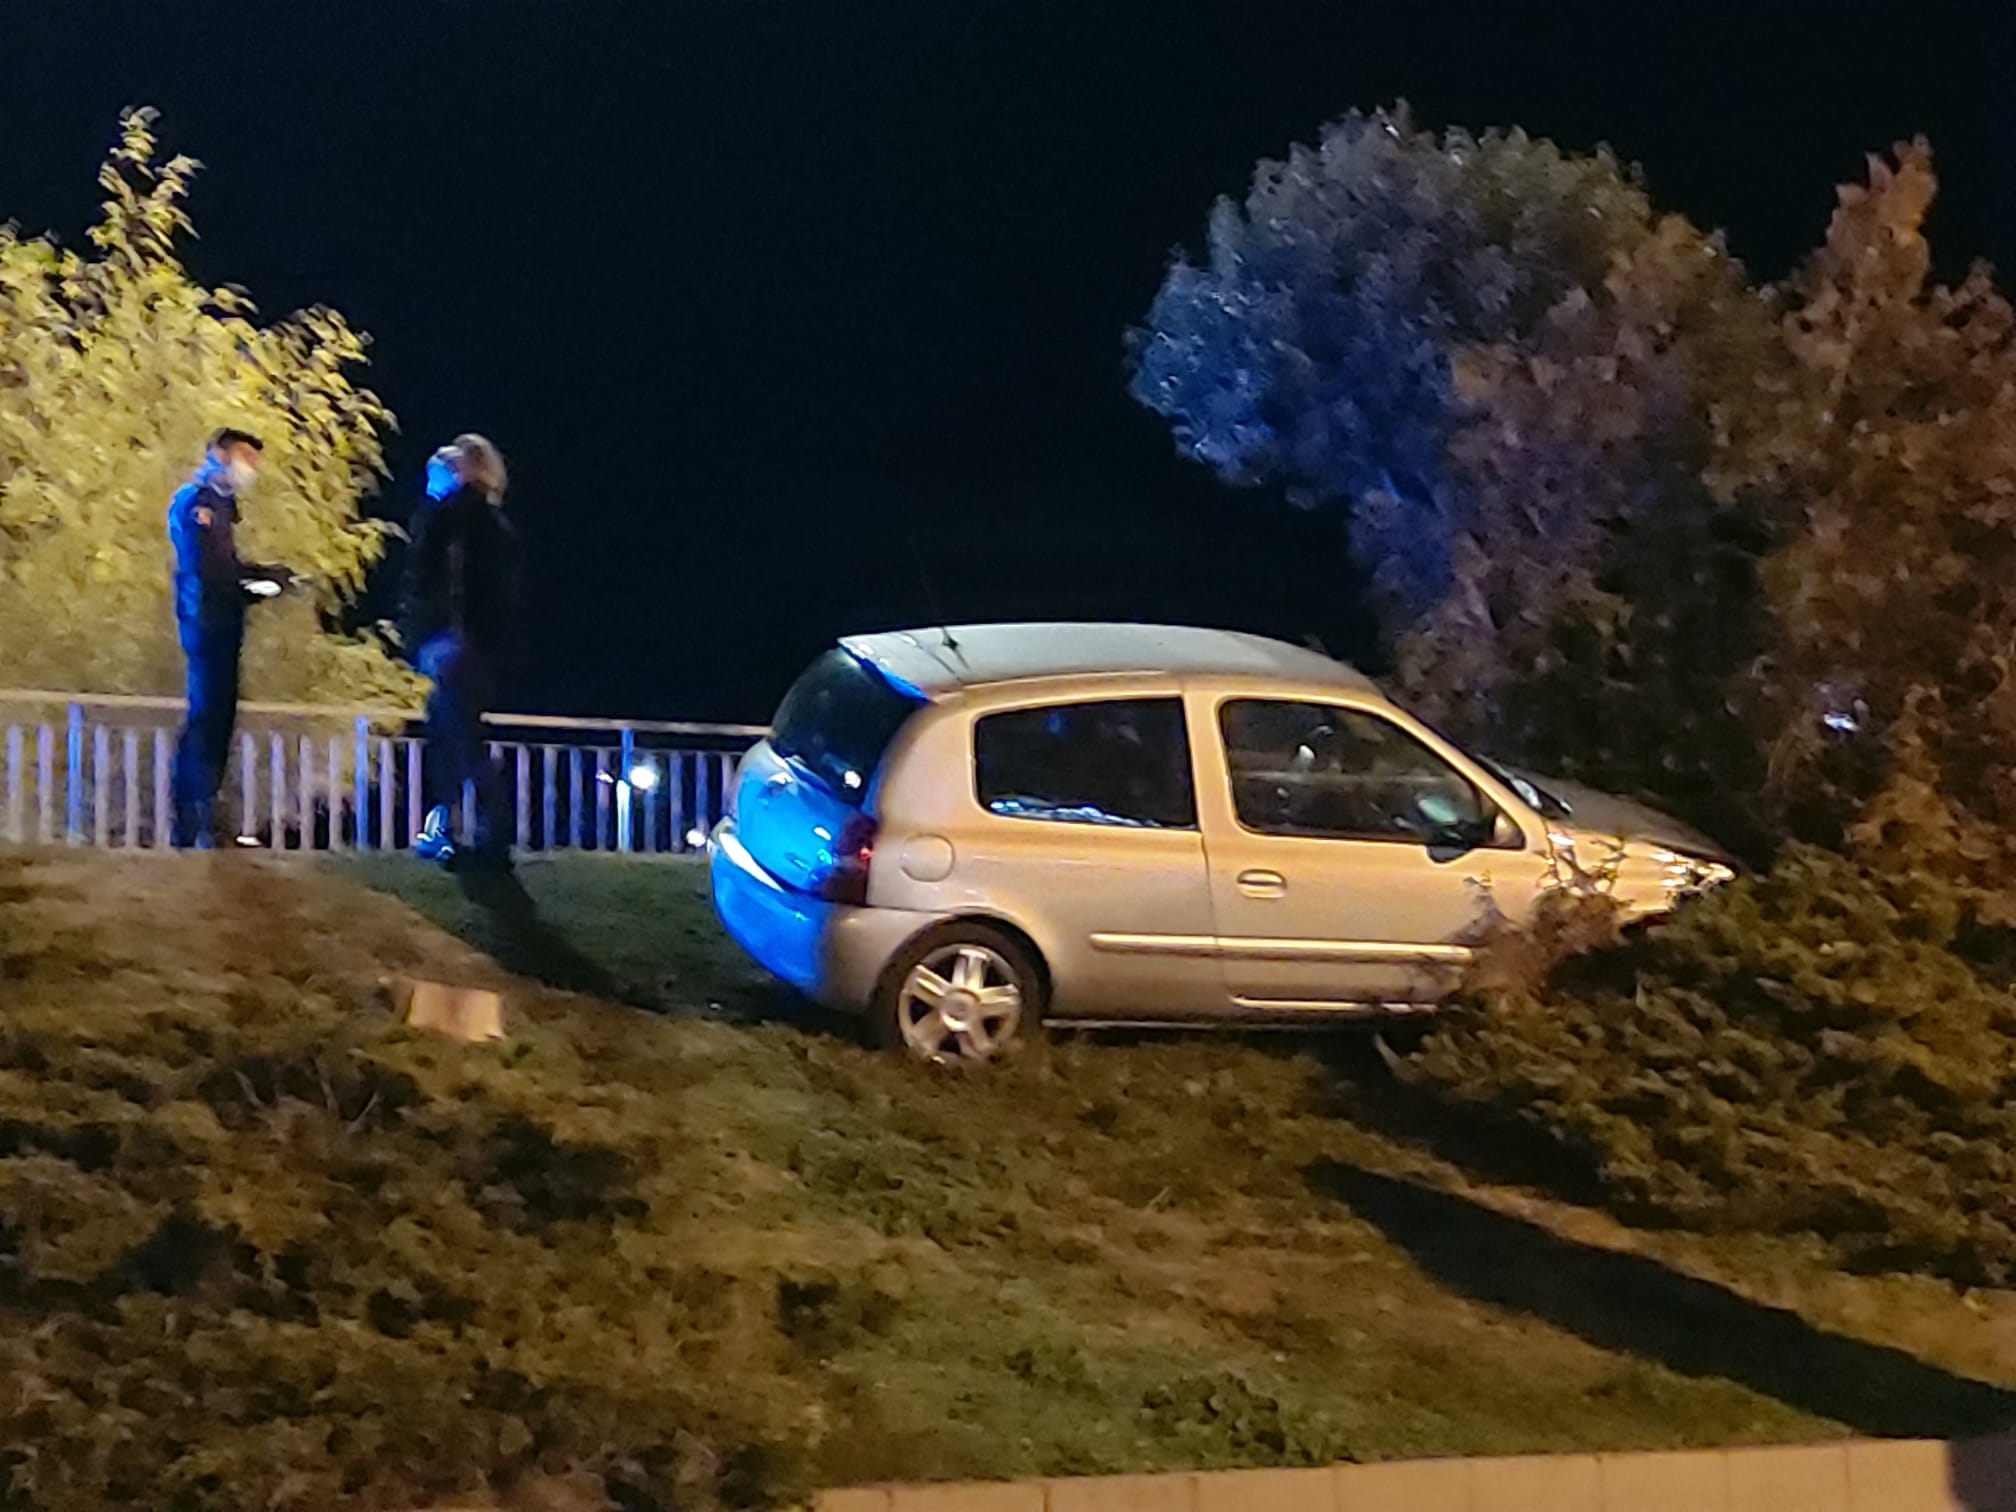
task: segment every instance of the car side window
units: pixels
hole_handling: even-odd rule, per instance
[[[1171,697],[1058,704],[982,716],[973,729],[976,793],[979,803],[994,814],[1018,819],[1133,828],[1188,829],[1196,826],[1195,788],[1181,699]]]
[[[1220,719],[1237,816],[1246,829],[1270,835],[1429,844],[1444,836],[1488,837],[1498,814],[1493,804],[1465,777],[1410,733],[1376,715],[1331,705],[1292,701],[1234,700],[1222,705]]]

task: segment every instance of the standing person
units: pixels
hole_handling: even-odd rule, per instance
[[[246,607],[253,600],[278,594],[292,579],[286,568],[250,566],[239,559],[236,542],[240,498],[255,478],[264,447],[258,437],[242,430],[224,427],[211,436],[203,463],[168,506],[168,531],[174,554],[174,594],[179,636],[187,667],[187,708],[174,759],[172,845],[207,849],[214,843],[213,812],[235,726]]]
[[[413,849],[422,858],[452,865],[459,858],[453,814],[467,783],[476,785],[476,832],[468,838],[473,859],[492,866],[509,866],[508,840],[503,826],[501,783],[489,757],[482,719],[496,695],[505,659],[518,630],[516,537],[502,507],[507,481],[505,462],[495,445],[478,434],[463,434],[431,456],[427,466],[427,496],[416,522],[409,559],[402,630],[418,669],[435,681],[427,709],[428,747],[425,770],[429,814]]]

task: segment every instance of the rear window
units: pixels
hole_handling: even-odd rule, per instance
[[[868,785],[896,733],[920,705],[846,651],[835,648],[815,661],[788,691],[774,721],[770,743],[779,754],[816,776],[833,794],[858,807],[864,799]]]
[[[1061,704],[989,715],[976,722],[974,740],[977,797],[984,808],[1003,817],[1068,823],[1141,828],[1192,828],[1196,822],[1194,786],[1182,704],[1175,698]]]

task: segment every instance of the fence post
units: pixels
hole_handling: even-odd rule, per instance
[[[659,791],[662,786],[662,773],[657,771],[656,756],[652,760],[653,779],[644,792],[641,849],[647,854],[655,854],[657,850],[657,817],[659,801]]]
[[[286,760],[283,734],[277,729],[269,732],[269,787],[268,802],[270,825],[270,848],[277,852],[285,849],[285,828]]]
[[[409,848],[420,834],[423,825],[424,784],[423,747],[419,738],[408,736],[406,750],[407,786],[406,808],[407,814],[407,844]]]
[[[303,853],[314,850],[314,800],[313,796],[314,742],[312,735],[304,733],[299,737],[297,777],[298,796],[299,848]]]
[[[595,752],[595,822],[594,849],[600,851],[606,848],[606,825],[609,803],[609,789],[611,785],[608,769],[608,752],[606,748],[597,748]]]
[[[81,704],[73,703],[68,706],[66,787],[65,798],[65,843],[76,845],[83,843],[83,821],[84,711]]]
[[[394,777],[394,742],[391,736],[381,737],[378,754],[378,769],[379,791],[378,816],[379,828],[378,843],[381,850],[389,851],[394,849],[395,782]]]
[[[7,833],[10,841],[17,844],[23,842],[23,751],[22,734],[19,727],[10,725],[7,731],[6,749],[7,755]]]
[[[635,758],[635,735],[627,726],[622,729],[618,772],[616,780],[617,832],[616,848],[621,853],[629,853],[633,847],[632,792],[631,776]]]
[[[45,846],[54,842],[54,782],[53,731],[46,722],[37,726],[37,776],[38,842]]]
[[[531,846],[530,753],[530,747],[522,742],[514,746],[516,843],[520,850],[529,850]]]
[[[556,795],[556,748],[550,744],[543,747],[541,763],[542,809],[541,849],[551,852],[560,848],[560,843],[555,837],[557,804]]]
[[[359,851],[368,851],[372,848],[370,834],[370,726],[368,718],[359,715],[355,723],[354,776],[353,786],[354,844]]]
[[[170,733],[166,727],[155,726],[153,743],[153,803],[152,846],[157,850],[169,847],[172,837],[171,805],[172,801]]]
[[[138,731],[129,727],[124,733],[122,745],[122,759],[124,822],[123,845],[129,849],[139,846],[139,834]]]
[[[243,843],[246,837],[255,836],[258,823],[256,746],[252,734],[247,730],[239,734],[239,773],[240,779],[239,842]]]
[[[569,823],[570,847],[577,850],[583,847],[583,797],[582,752],[580,746],[570,746],[568,753],[569,775]]]
[[[696,756],[695,828],[703,840],[711,834],[714,827],[714,817],[712,808],[711,783],[713,760],[709,754],[702,752]]]
[[[343,788],[342,755],[342,738],[331,734],[327,744],[325,780],[328,838],[327,850],[335,853],[344,849],[342,830]]]
[[[102,722],[93,727],[92,736],[93,845],[98,848],[108,848],[110,836],[110,754],[109,731]]]
[[[668,758],[666,780],[669,810],[668,821],[668,848],[675,853],[685,853],[689,848],[686,837],[685,806],[685,779],[686,757],[682,752],[673,752]]]

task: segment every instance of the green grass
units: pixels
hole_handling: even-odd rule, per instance
[[[1182,1038],[1073,1037],[1005,1077],[959,1085],[954,1099],[997,1096],[1019,1111],[1025,1080],[1066,1077],[1084,1093],[1064,1127],[1083,1121],[1084,1108],[1124,1102],[1150,1127],[1168,1102],[1159,1078],[1185,1072],[1173,1116],[1178,1125],[1216,1124],[1220,1109],[1196,1107],[1199,1071],[1234,1088],[1238,1126],[1267,1125],[1293,1145],[1308,1183],[1295,1197],[1321,1189],[1325,1161],[1413,1182],[1415,1214],[1394,1213],[1387,1244],[1365,1251],[1365,1226],[1344,1266],[1403,1261],[1418,1274],[1479,1241],[1482,1276],[1454,1290],[1495,1293],[1520,1274],[1549,1296],[1520,1299],[1509,1310],[1578,1337],[1615,1338],[1629,1353],[1691,1377],[1754,1383],[1782,1410],[1865,1432],[1938,1431],[2016,1416],[1999,1394],[1971,1391],[1968,1381],[2016,1384],[2016,1295],[1978,1291],[1963,1299],[1940,1282],[1841,1275],[1817,1245],[1628,1230],[1595,1212],[1547,1198],[1543,1182],[1497,1181],[1504,1160],[1390,1086],[1363,1040],[1225,1036]],[[520,873],[546,930],[530,938],[566,941],[613,980],[622,1000],[666,1014],[795,1023],[842,1035],[852,1027],[810,1011],[754,969],[714,925],[701,867],[684,861],[635,864],[576,858],[527,864]],[[367,865],[369,879],[470,943],[510,957],[500,912],[474,905],[450,879],[397,859]],[[1929,1392],[1925,1421],[1838,1399],[1857,1380],[1879,1394],[1906,1385]],[[1512,1440],[1368,1442],[1368,1454],[1467,1451]],[[913,1099],[937,1080],[863,1056],[863,1069],[896,1079],[893,1095]],[[1197,1157],[1243,1188],[1230,1137]],[[1684,1413],[1663,1442],[1710,1442],[1718,1430],[1689,1424]],[[1606,1291],[1645,1305],[1636,1318],[1606,1320]],[[1782,1369],[1758,1362],[1765,1334],[1795,1350]],[[1031,1129],[1047,1153],[1046,1112],[1032,1107],[1009,1126]],[[1354,1294],[1330,1305],[1342,1326],[1365,1304]],[[519,964],[552,981],[566,978],[566,960],[541,968],[522,957]],[[1922,1379],[1899,1354],[1932,1362]],[[1860,1341],[1890,1353],[1839,1352]],[[1957,1387],[1939,1378],[1942,1364],[1959,1375]],[[1534,1264],[1496,1265],[1498,1253]],[[1653,1297],[1633,1281],[1652,1274]],[[1433,1194],[1456,1194],[1436,1212]],[[1145,1163],[1160,1169],[1152,1140]]]
[[[113,1331],[91,1347],[160,1364],[154,1344],[91,1311],[170,1210],[194,1213],[282,1303],[317,1308],[314,1338],[341,1327],[341,1358],[454,1401],[485,1403],[494,1378],[529,1382],[510,1409],[481,1406],[452,1467],[435,1463],[364,1390],[334,1396],[364,1416],[402,1488],[589,1464],[645,1506],[769,1503],[813,1484],[1809,1439],[1837,1434],[1969,1432],[2016,1419],[2012,1299],[1837,1274],[1798,1246],[1631,1232],[1521,1181],[1402,1094],[1360,1042],[1062,1037],[985,1076],[940,1075],[868,1052],[765,982],[715,932],[696,866],[584,859],[525,864],[521,888],[478,893],[400,860],[295,865],[227,855],[192,864],[63,854],[0,863],[0,1134],[0,1194],[31,1144],[40,1181],[80,1166],[57,1229],[87,1236],[39,1257],[0,1216],[0,1324],[10,1341],[37,1327]],[[388,971],[508,985],[514,1030],[506,1046],[463,1050],[396,1029],[374,995]],[[0,1403],[29,1371],[82,1399],[110,1391],[88,1348],[54,1355],[0,1345]],[[265,1333],[229,1333],[244,1297],[206,1279],[185,1305],[241,1352],[286,1351]],[[194,1196],[181,1131],[198,1103],[239,1108]],[[198,1484],[184,1437],[149,1449],[157,1483]],[[78,1128],[111,1128],[121,1153],[95,1168],[62,1142]],[[299,1453],[341,1462],[311,1489],[340,1505],[359,1472],[327,1446]],[[213,1062],[227,1050],[258,1092],[243,1107]],[[255,1393],[230,1431],[269,1453]],[[31,1039],[45,1069],[33,1084],[8,1071]],[[363,1163],[400,1173],[381,1186],[331,1174]],[[113,1505],[65,1493],[22,1505]],[[0,1444],[27,1431],[0,1407]],[[398,1089],[361,1113],[369,1087]]]

